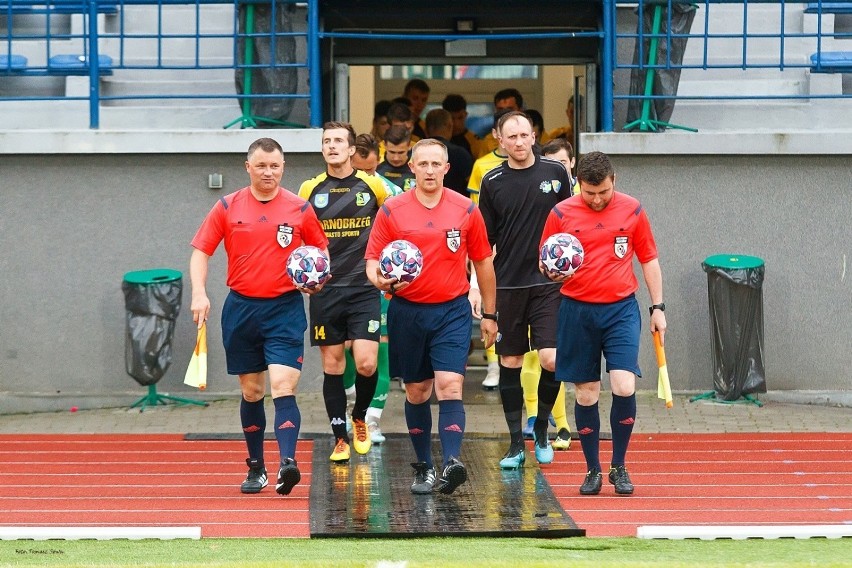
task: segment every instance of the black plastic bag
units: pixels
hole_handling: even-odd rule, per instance
[[[712,346],[714,389],[718,400],[736,401],[745,394],[766,393],[764,358],[763,294],[762,289],[765,267],[761,261],[759,266],[736,267],[732,264],[713,262],[718,257],[710,257],[701,264],[708,276],[708,289]]]
[[[244,79],[246,71],[251,70],[251,94],[296,94],[298,85],[298,69],[294,66],[279,66],[283,64],[294,64],[296,55],[296,41],[293,35],[278,35],[291,33],[293,29],[292,21],[295,9],[294,3],[271,2],[267,3],[251,3],[253,11],[253,31],[246,30],[246,19],[249,3],[239,3],[239,33],[253,36],[237,39],[236,53],[238,66],[235,71],[236,92],[244,95]],[[263,118],[284,122],[289,118],[295,99],[291,98],[252,98],[250,102],[251,116],[259,119],[257,122],[259,127],[268,127],[275,124],[264,122]],[[250,42],[253,50],[252,67],[246,69],[246,45]]]
[[[121,285],[125,297],[126,317],[125,360],[127,373],[143,386],[153,385],[160,380],[170,366],[172,358],[172,341],[177,317],[180,311],[182,295],[182,278],[173,276],[181,273],[174,271],[165,271],[158,277],[156,271],[128,273]],[[138,279],[132,275],[142,275]]]
[[[670,37],[670,35],[688,35],[695,16],[696,7],[692,4],[672,3],[670,17],[667,5],[663,7],[659,33],[664,37],[658,37],[657,50],[655,64],[660,66],[654,68],[652,96],[677,95],[683,60],[688,37]],[[637,22],[645,37],[641,53],[644,67],[648,62],[655,7],[666,2],[644,2],[642,13],[643,21]],[[639,41],[637,40],[634,50],[630,89],[630,95],[645,95],[647,69],[639,67]],[[651,100],[649,120],[668,123],[673,113],[675,102],[675,98],[656,98]],[[632,123],[641,117],[644,99],[632,98],[628,100],[627,122]],[[663,125],[654,125],[653,130],[665,129]]]

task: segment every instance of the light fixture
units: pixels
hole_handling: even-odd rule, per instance
[[[471,33],[476,31],[476,21],[472,18],[455,18],[455,26],[456,32],[463,33]]]

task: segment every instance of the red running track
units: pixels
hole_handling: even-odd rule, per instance
[[[852,433],[722,433],[718,434],[634,434],[628,450],[627,466],[636,489],[632,496],[617,496],[605,477],[611,450],[610,441],[601,442],[601,461],[604,466],[603,490],[599,496],[580,496],[578,489],[587,471],[579,442],[575,440],[569,452],[556,452],[554,463],[540,467],[561,504],[588,536],[635,536],[637,527],[647,525],[821,525],[852,523],[852,460],[848,451],[852,446]]]
[[[239,485],[245,476],[245,443],[241,441],[187,441],[180,435],[39,435],[17,436],[3,435],[0,441],[0,526],[76,527],[80,526],[201,527],[201,537],[310,537],[308,501],[311,472],[312,441],[298,441],[296,457],[303,478],[289,496],[280,496],[273,490],[277,468],[277,443],[266,442],[265,452],[270,468],[270,485],[258,495],[241,495]]]
[[[180,435],[0,435],[0,526],[146,526],[201,526],[202,537],[310,537],[309,504],[312,441],[300,439],[296,453],[303,479],[288,497],[278,496],[271,485],[258,495],[240,495],[238,486],[246,474],[244,441],[187,441]],[[602,494],[583,498],[577,491],[586,469],[578,441],[569,452],[556,452],[555,462],[541,468],[562,506],[589,536],[635,536],[638,525],[816,525],[852,523],[852,462],[847,454],[852,445],[852,433],[754,434],[634,434],[628,453],[628,467],[637,490],[631,497],[616,496],[605,479]],[[271,465],[278,445],[270,440],[264,449]],[[600,450],[603,463],[609,458],[610,442],[604,441]]]

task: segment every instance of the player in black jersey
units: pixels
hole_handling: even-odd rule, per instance
[[[500,464],[501,468],[512,469],[520,467],[525,459],[522,425],[523,394],[521,384],[521,372],[524,354],[533,349],[538,349],[542,370],[538,388],[538,410],[533,431],[536,459],[541,463],[551,463],[554,452],[547,438],[548,419],[559,389],[559,384],[555,379],[555,358],[557,315],[560,299],[559,288],[539,272],[539,240],[545,221],[552,208],[561,201],[571,196],[572,188],[571,178],[561,163],[542,158],[532,151],[535,138],[530,119],[522,112],[512,111],[500,117],[496,130],[501,148],[508,156],[507,161],[488,172],[482,180],[479,205],[487,226],[489,241],[496,249],[494,262],[497,279],[497,305],[502,336],[496,346],[500,361],[500,392],[511,441],[510,448]]]
[[[311,343],[320,347],[324,375],[323,394],[332,429],[337,441],[330,459],[334,462],[346,462],[350,459],[349,438],[346,427],[346,395],[343,383],[345,364],[344,348],[346,340],[351,340],[356,369],[356,398],[352,416],[355,452],[366,454],[372,445],[364,417],[375,392],[377,381],[377,358],[380,333],[380,300],[365,273],[364,254],[375,215],[390,193],[378,178],[353,169],[350,159],[355,151],[355,132],[350,124],[342,122],[328,122],[323,127],[322,151],[327,167],[325,172],[303,183],[298,194],[312,204],[329,240],[329,254],[333,260],[331,265],[332,277],[321,292],[310,299]]]

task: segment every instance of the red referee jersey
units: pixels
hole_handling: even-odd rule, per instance
[[[262,202],[256,199],[248,187],[219,199],[205,219],[190,244],[211,257],[223,239],[228,258],[227,285],[233,290],[248,297],[263,298],[277,297],[296,288],[286,273],[286,262],[292,250],[304,244],[315,246],[321,249],[327,248],[328,241],[322,227],[309,203],[280,187],[277,196],[270,201]]]
[[[467,278],[466,261],[468,257],[477,262],[492,255],[482,215],[471,200],[447,188],[443,188],[441,201],[432,209],[427,208],[418,201],[414,190],[404,193],[385,202],[376,217],[365,254],[366,259],[378,260],[382,249],[393,240],[404,239],[410,241],[419,248],[423,256],[423,268],[419,277],[397,295],[416,303],[439,303],[449,301],[467,293],[470,286]]]
[[[604,210],[597,212],[587,206],[580,195],[573,196],[554,207],[547,219],[542,235],[540,247],[550,235],[561,232],[569,233],[577,237],[583,246],[585,254],[583,264],[574,275],[562,284],[561,293],[575,300],[592,303],[612,303],[635,293],[638,288],[638,282],[634,273],[632,262],[634,254],[641,264],[657,258],[657,249],[648,218],[639,201],[623,193],[614,192],[613,198]]]

